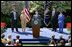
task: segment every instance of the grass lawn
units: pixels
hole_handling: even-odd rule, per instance
[[[24,44],[21,46],[48,46],[48,44]]]

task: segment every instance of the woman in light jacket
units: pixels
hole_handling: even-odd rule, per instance
[[[22,29],[22,31],[26,32],[25,31],[26,27],[26,22],[27,24],[26,20],[26,16],[25,16],[23,11],[22,10],[20,17]]]

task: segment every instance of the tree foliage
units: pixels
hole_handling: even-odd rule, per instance
[[[16,4],[16,8],[19,13],[20,13],[23,8],[25,4],[24,5],[24,1],[1,1],[1,12],[3,12],[5,14],[9,14],[12,9],[12,4]],[[52,3],[52,9],[54,7],[58,9],[61,8],[64,10],[67,9],[71,9],[71,1],[51,1]],[[43,9],[44,11],[44,4],[45,6],[44,1],[30,1],[30,12],[33,13],[36,9],[41,10]]]

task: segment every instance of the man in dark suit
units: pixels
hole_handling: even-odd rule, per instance
[[[11,17],[10,21],[11,19],[11,24],[12,32],[14,32],[14,28],[15,26],[17,33],[18,31],[17,24],[18,16],[19,16],[14,7],[11,13],[10,14],[10,19]]]
[[[51,24],[53,29],[52,30],[52,31],[56,31],[57,29],[57,25],[58,21],[57,17],[58,19],[58,15],[59,13],[54,9],[56,8],[53,8],[51,20]]]
[[[41,22],[41,18],[39,14],[38,15],[38,10],[37,12],[36,10],[35,15],[33,15],[32,22],[32,26],[33,36],[34,38],[38,38],[40,35],[40,30]]]

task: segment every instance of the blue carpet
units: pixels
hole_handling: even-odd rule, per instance
[[[69,35],[69,34],[66,28],[63,29],[63,33],[59,33],[58,29],[57,28],[57,32],[52,31],[51,28],[41,28],[40,31],[40,37],[38,39],[34,38],[33,39],[32,28],[26,28],[26,31],[24,33],[21,28],[18,28],[19,32],[16,32],[15,28],[13,33],[11,30],[11,28],[7,28],[6,32],[2,33],[5,34],[5,38],[8,38],[8,35],[12,34],[10,35],[12,35],[12,39],[16,39],[16,36],[19,35],[21,40],[24,41],[29,41],[27,42],[32,41],[36,42],[34,41],[39,41],[43,43],[46,42],[48,42],[52,35],[54,34],[55,35],[55,39],[59,39],[61,35],[62,35],[65,40],[67,40]],[[33,43],[34,42],[32,42],[32,43]]]

